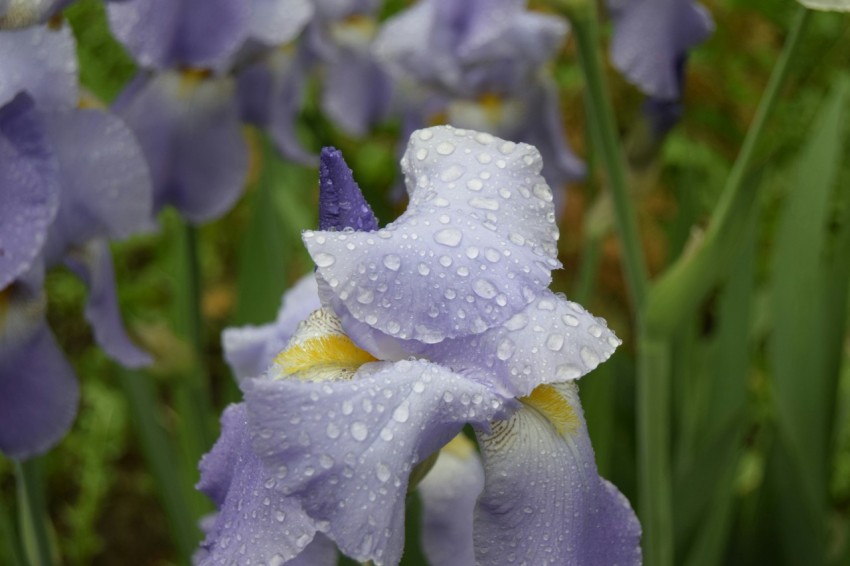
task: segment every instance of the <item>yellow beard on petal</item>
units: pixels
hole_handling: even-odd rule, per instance
[[[571,435],[577,431],[580,421],[569,401],[554,387],[549,385],[540,385],[533,390],[530,395],[521,399],[522,402],[538,411],[553,425],[561,436]]]
[[[274,362],[280,372],[280,378],[294,377],[305,380],[318,381],[336,380],[350,378],[363,364],[378,361],[375,357],[360,348],[343,332],[336,317],[326,309],[321,309],[311,314],[299,327],[288,347],[277,355]]]

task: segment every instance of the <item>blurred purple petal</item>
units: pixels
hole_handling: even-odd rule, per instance
[[[507,559],[516,563],[576,566],[640,565],[640,525],[626,498],[611,484],[599,476],[575,384],[549,386],[542,403],[521,409],[507,420],[493,423],[492,433],[479,433],[479,443],[485,471],[485,488],[478,501],[474,519],[475,563],[484,566],[501,566]]]
[[[363,364],[351,380],[314,382],[297,379],[256,379],[243,382],[254,449],[270,469],[277,470],[276,489],[298,500],[306,511],[345,554],[359,561],[373,560],[380,564],[397,564],[402,552],[405,498],[409,473],[413,467],[455,436],[466,422],[484,425],[504,411],[504,400],[482,385],[428,362],[406,360],[394,363]]]
[[[36,113],[32,99],[26,94],[19,94],[10,102],[0,108],[0,212],[0,291],[28,269],[46,241],[48,230],[55,216],[59,203],[58,164],[49,146],[40,116]]]
[[[250,0],[251,12],[249,18],[250,35],[255,39],[269,46],[283,44],[293,40],[313,15],[314,8],[310,0]]]
[[[414,133],[401,163],[411,200],[407,211],[391,224],[374,233],[304,232],[304,241],[318,269],[317,274],[328,283],[335,312],[351,314],[354,319],[393,337],[433,343],[452,337],[480,333],[503,322],[521,310],[549,285],[552,269],[559,267],[555,242],[557,237],[551,191],[539,173],[541,165],[539,153],[531,146],[504,141],[493,136],[445,127],[435,127]]]
[[[49,329],[44,323],[21,348],[0,355],[0,451],[12,458],[25,459],[45,452],[66,434],[76,413],[79,395],[78,384],[72,368],[57,345]]]
[[[225,329],[222,335],[222,344],[225,358],[238,380],[260,376],[265,373],[275,356],[284,349],[299,323],[320,306],[315,276],[311,273],[301,278],[290,290],[285,293],[275,322],[260,326],[249,326]]]
[[[389,110],[392,91],[390,79],[373,59],[368,50],[345,49],[341,51],[334,59],[326,64],[322,96],[322,105],[324,110],[337,126],[347,133],[354,136],[364,136],[372,126],[384,118]]]
[[[58,263],[69,246],[82,245],[95,238],[124,238],[151,226],[152,191],[150,175],[141,148],[130,130],[119,118],[101,110],[74,110],[45,113],[45,123],[50,140],[59,160],[62,188],[59,211],[50,230],[46,256],[48,264]]]
[[[322,150],[320,157],[320,163],[319,226],[320,230],[333,230],[340,231],[348,228],[357,231],[371,232],[378,229],[378,221],[353,177],[353,173],[345,162],[341,152],[335,148],[327,147]]]
[[[202,546],[206,553],[198,563],[202,565],[256,563],[281,564],[297,556],[313,539],[316,529],[313,522],[302,510],[296,499],[285,496],[274,487],[277,472],[268,470],[251,448],[245,404],[227,407],[222,417],[222,435],[210,452],[200,462],[201,479],[197,487],[211,498],[219,510]]]
[[[63,25],[57,29],[47,26],[41,26],[15,31],[3,31],[0,35],[0,75],[3,79],[0,83],[0,105],[6,104],[21,91],[26,91],[36,102],[40,110],[57,108],[61,109],[74,107],[78,104],[79,92],[77,73],[76,45],[69,25]]]
[[[472,442],[460,435],[442,449],[435,464],[418,487],[422,506],[422,548],[430,564],[445,566],[470,566],[475,564],[473,541],[473,513],[478,498],[484,487],[484,470]]]
[[[615,66],[628,80],[636,85],[648,96],[666,99],[674,99],[681,96],[681,86],[677,69],[677,61],[691,48],[708,38],[715,27],[708,11],[701,5],[691,0],[609,0],[609,9],[614,25],[614,30],[611,45],[611,57]]]
[[[248,169],[248,150],[242,131],[232,80],[225,78],[203,78],[175,72],[163,72],[153,76],[141,75],[129,85],[115,103],[114,110],[135,133],[147,159],[154,186],[154,211],[170,204],[191,222],[200,223],[215,219],[229,210],[242,193]]]
[[[279,150],[287,157],[297,162],[307,165],[315,165],[316,157],[303,148],[296,134],[296,122],[301,109],[307,80],[308,62],[302,52],[293,52],[286,50],[274,50],[259,61],[243,70],[238,77],[238,96],[242,118],[248,122],[268,130]]]
[[[250,3],[230,0],[129,0],[108,3],[108,13],[112,32],[143,67],[162,69],[183,66],[217,69],[223,67],[248,37],[251,13]]]
[[[86,318],[92,327],[96,341],[105,350],[107,354],[127,367],[134,368],[149,365],[152,361],[149,355],[134,344],[127,335],[122,322],[117,300],[113,265],[111,253],[106,240],[94,240],[83,248],[75,248],[66,258],[66,264],[90,288],[85,311]]]

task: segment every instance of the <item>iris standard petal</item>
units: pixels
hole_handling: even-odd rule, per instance
[[[269,46],[283,44],[293,40],[301,31],[313,15],[314,8],[310,0],[251,0],[250,4],[251,8],[249,19],[249,32],[251,37]]]
[[[296,122],[301,109],[309,71],[309,61],[303,52],[290,49],[275,49],[255,63],[248,66],[238,76],[238,97],[242,118],[251,124],[267,129],[279,150],[287,157],[299,163],[314,166],[317,158],[304,148],[298,138],[296,130]]]
[[[376,565],[397,564],[402,552],[405,498],[409,474],[413,467],[455,436],[466,422],[483,425],[504,412],[506,401],[482,385],[428,362],[403,360],[395,363],[382,362],[363,365],[350,381],[316,382],[293,379],[272,380],[267,378],[248,380],[243,383],[254,448],[267,466],[276,471],[276,489],[298,500],[320,529],[335,542],[343,553],[359,561],[373,560]]]
[[[243,190],[248,168],[248,149],[243,136],[234,91],[235,85],[231,79],[199,76],[168,71],[153,76],[141,74],[131,83],[115,103],[114,110],[135,133],[147,159],[154,185],[154,211],[168,204],[175,206],[190,222],[199,223],[215,219],[231,208]]]
[[[621,342],[608,328],[605,320],[593,316],[578,304],[546,290],[525,309],[498,326],[479,335],[462,337],[438,345],[424,346],[417,349],[411,348],[411,354],[423,355],[436,362],[457,369],[478,369],[486,372],[494,381],[495,386],[512,396],[527,395],[540,384],[578,379],[591,371],[613,354]]]
[[[222,67],[248,37],[251,12],[249,2],[237,2],[230,0],[127,0],[108,4],[109,21],[113,33],[143,67],[160,69],[180,66],[184,66],[216,69]]]
[[[119,118],[105,111],[93,109],[75,109],[45,113],[45,127],[59,162],[62,187],[59,211],[50,229],[46,257],[49,265],[59,262],[68,247],[82,245],[95,238],[124,238],[150,227],[152,215],[152,189],[149,171],[142,151],[132,132]]]
[[[674,99],[681,95],[681,85],[678,79],[677,62],[687,50],[705,40],[713,32],[714,25],[710,15],[703,6],[691,0],[609,0],[610,14],[615,25],[611,45],[611,58],[616,68],[631,82],[635,84],[646,94],[657,98]]]
[[[66,257],[66,264],[88,287],[88,296],[85,312],[86,318],[92,327],[95,339],[107,354],[127,367],[136,368],[152,363],[151,357],[132,342],[125,331],[118,306],[112,258],[106,239],[92,240],[84,248],[75,248]]]
[[[444,566],[473,566],[475,562],[473,543],[473,513],[478,498],[484,487],[484,470],[473,443],[460,434],[441,450],[436,462],[418,487],[422,508],[422,548],[430,564]]]
[[[48,142],[41,118],[37,113],[32,99],[25,93],[17,95],[11,102],[0,107],[0,200],[3,204],[0,208],[0,291],[30,267],[46,241],[49,227],[53,221],[59,204],[59,189],[58,164]]]
[[[227,407],[222,417],[222,435],[210,452],[200,462],[201,479],[197,487],[211,498],[219,510],[201,547],[207,552],[200,553],[198,563],[202,566],[248,564],[283,564],[297,556],[308,547],[316,532],[313,521],[304,513],[296,499],[288,497],[275,489],[275,475],[265,467],[251,447],[245,404]]]
[[[266,371],[276,355],[284,349],[292,336],[299,322],[303,320],[312,312],[320,307],[319,299],[315,276],[311,273],[301,279],[283,295],[282,304],[275,322],[260,326],[248,326],[237,328],[227,328],[222,335],[222,344],[225,358],[238,380],[260,376]]]
[[[353,173],[344,160],[340,151],[331,147],[326,147],[321,151],[319,172],[320,178],[319,209],[319,230],[339,230],[350,229],[363,232],[370,232],[378,229],[378,221],[353,177]]]
[[[598,475],[575,384],[544,386],[525,400],[526,405],[507,420],[493,423],[492,432],[478,434],[485,471],[485,487],[475,511],[474,535],[476,564],[486,566],[510,563],[536,565],[580,566],[637,565],[641,563],[640,526],[626,498],[611,484]]]
[[[392,91],[390,79],[376,62],[368,50],[345,49],[340,51],[334,59],[326,63],[322,95],[322,107],[335,124],[348,134],[354,136],[363,136],[368,133],[369,129],[385,117],[390,106]]]
[[[434,343],[451,337],[480,333],[507,320],[536,298],[549,285],[552,269],[561,266],[556,257],[557,232],[551,191],[540,175],[540,154],[531,146],[504,141],[489,135],[443,126],[415,131],[401,164],[411,198],[408,210],[399,219],[374,233],[304,232],[304,241],[317,266],[317,274],[327,282],[333,294],[331,301],[338,314],[347,311],[357,320],[393,337]]]
[[[39,109],[70,108],[77,105],[79,94],[77,71],[76,47],[70,26],[64,24],[58,28],[47,26],[38,26],[20,30],[0,32],[0,75],[3,79],[0,83],[0,106],[4,105],[22,91],[26,91],[36,102]]]
[[[62,438],[69,428],[76,413],[79,395],[78,384],[72,368],[57,345],[47,325],[43,324],[24,345],[10,352],[4,352],[0,359],[0,451],[13,459],[26,459],[46,451]]]

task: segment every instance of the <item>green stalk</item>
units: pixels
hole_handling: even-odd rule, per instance
[[[656,566],[672,566],[674,553],[674,535],[672,511],[672,482],[670,458],[670,352],[670,344],[667,339],[655,338],[641,328],[638,346],[638,369],[637,384],[638,406],[638,479],[639,509],[643,530],[644,563]]]
[[[181,219],[179,223],[179,248],[176,260],[176,270],[178,274],[175,308],[177,331],[188,340],[194,354],[192,368],[180,375],[175,394],[175,404],[182,421],[181,442],[187,461],[196,463],[212,444],[213,409],[207,384],[202,328],[200,269],[196,228]]]
[[[182,478],[178,472],[179,466],[171,443],[159,420],[159,409],[154,385],[151,376],[135,371],[122,369],[118,372],[121,384],[129,403],[133,424],[149,469],[153,476],[161,499],[172,536],[181,558],[180,563],[188,563],[200,538],[195,518],[191,513],[185,489],[181,489]]]
[[[648,297],[645,317],[646,328],[657,335],[667,335],[673,332],[678,324],[695,310],[715,284],[729,262],[734,259],[736,246],[746,228],[756,201],[756,190],[744,190],[745,182],[755,160],[755,150],[763,134],[766,120],[775,106],[789,70],[789,64],[798,47],[809,17],[809,10],[801,8],[777,64],[774,68],[754,119],[722,192],[717,206],[702,240],[690,253],[683,254],[653,286]]]
[[[636,216],[626,178],[626,164],[617,132],[613,108],[605,81],[599,49],[598,26],[595,3],[561,0],[558,6],[572,21],[574,35],[578,45],[578,54],[586,84],[585,97],[589,115],[595,126],[600,141],[599,154],[607,173],[613,201],[616,223],[623,255],[625,277],[635,312],[640,313],[647,293],[648,275],[638,230]]]
[[[31,566],[49,566],[54,563],[50,534],[51,528],[44,498],[43,477],[40,459],[30,459],[23,462],[15,462],[15,469],[19,515],[20,533],[24,550],[27,560]]]

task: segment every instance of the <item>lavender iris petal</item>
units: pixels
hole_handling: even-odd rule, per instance
[[[170,204],[178,209],[190,222],[199,223],[214,219],[225,213],[239,197],[244,187],[248,165],[248,148],[242,135],[238,107],[234,96],[235,86],[230,78],[203,78],[168,71],[153,75],[141,74],[128,86],[112,108],[135,133],[149,163],[154,189],[154,211]]]
[[[47,325],[43,323],[27,341],[11,351],[0,351],[0,452],[17,459],[25,459],[45,451],[57,442],[67,431],[76,413],[79,396],[77,381],[72,368],[57,345]]]
[[[41,118],[37,113],[32,99],[26,94],[19,94],[11,102],[0,107],[0,200],[4,203],[0,210],[0,289],[4,288],[31,266],[47,238],[47,234],[59,205],[58,163],[50,148]]]

